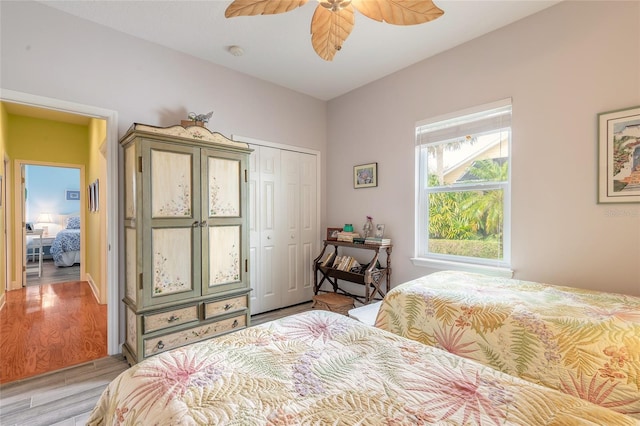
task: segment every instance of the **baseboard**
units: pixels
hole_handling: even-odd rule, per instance
[[[86,273],[86,278],[90,286],[95,299],[96,299],[97,303],[101,304],[99,293],[98,289],[93,279],[89,273]]]
[[[2,310],[4,308],[6,299],[6,289],[4,294],[0,295],[0,310]]]

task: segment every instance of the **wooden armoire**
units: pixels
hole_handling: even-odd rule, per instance
[[[135,123],[120,141],[124,151],[124,183],[125,193],[124,220],[126,337],[122,352],[131,364],[164,351],[246,327],[250,320],[249,300],[248,243],[247,163],[251,150],[246,143],[236,142],[200,126],[175,126],[163,128]]]

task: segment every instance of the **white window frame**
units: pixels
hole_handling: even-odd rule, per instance
[[[415,241],[414,256],[411,260],[414,265],[427,267],[435,269],[445,269],[481,273],[505,277],[512,277],[511,260],[511,173],[512,169],[511,130],[509,130],[508,151],[509,158],[508,177],[507,182],[484,182],[464,184],[453,187],[443,187],[429,188],[424,180],[427,155],[422,146],[438,141],[438,136],[427,142],[420,137],[420,129],[432,124],[476,114],[482,114],[491,110],[507,107],[512,105],[510,98],[503,100],[424,120],[416,123],[415,182]],[[421,201],[428,193],[462,191],[485,190],[498,189],[503,190],[503,259],[485,259],[432,253],[428,253],[428,205]],[[463,137],[467,134],[475,133],[472,124],[467,129],[461,130],[458,136]],[[432,134],[441,133],[436,129]],[[512,129],[510,121],[508,128]],[[447,140],[445,136],[440,140]],[[442,131],[447,132],[446,127]]]

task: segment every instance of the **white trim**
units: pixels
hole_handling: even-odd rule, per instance
[[[461,110],[432,117],[416,122],[415,127],[418,127],[463,116],[469,115],[507,106],[512,105],[512,98],[511,97],[477,106],[471,107]]]
[[[416,266],[428,267],[433,269],[444,270],[450,270],[481,273],[489,275],[507,278],[512,278],[514,274],[513,270],[509,268],[496,267],[484,265],[459,262],[440,260],[421,258],[411,258],[413,265]]]
[[[249,144],[264,146],[274,148],[296,152],[305,153],[315,155],[317,155],[320,160],[320,151],[305,148],[301,147],[295,146],[272,142],[242,136],[236,135],[231,135],[231,139],[235,141],[248,143]]]
[[[120,288],[118,284],[125,281],[119,278],[118,261],[119,228],[118,175],[118,115],[117,111],[100,108],[92,106],[10,90],[0,88],[0,101],[12,102],[35,107],[50,109],[104,119],[107,123],[106,135],[107,153],[107,203],[108,207],[107,216],[107,274],[107,350],[109,355],[119,354],[121,350],[119,334],[121,316],[119,300]]]

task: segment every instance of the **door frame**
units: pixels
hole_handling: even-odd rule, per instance
[[[106,120],[106,144],[105,148],[107,161],[106,174],[106,197],[107,201],[106,222],[106,234],[107,240],[102,243],[106,245],[107,261],[107,279],[106,283],[107,299],[107,351],[110,356],[121,353],[120,331],[121,317],[118,300],[120,292],[119,283],[124,281],[119,275],[119,238],[118,161],[118,115],[117,111],[51,98],[0,88],[0,101],[59,111]]]
[[[27,166],[33,166],[56,167],[74,169],[78,170],[80,175],[79,182],[79,187],[84,188],[86,184],[85,181],[85,166],[76,164],[47,162],[17,159],[14,162],[14,187],[20,194],[20,200],[16,200],[14,213],[15,221],[13,225],[14,229],[22,229],[21,237],[14,240],[14,252],[23,254],[21,259],[16,255],[14,269],[18,272],[22,271],[19,282],[14,282],[12,286],[15,289],[27,286],[26,272],[24,268],[26,265],[26,252],[25,229],[24,225],[26,200],[24,189],[26,184],[22,180],[22,176],[23,172]],[[80,244],[83,249],[80,252],[80,280],[86,280],[86,249],[86,231],[85,226],[86,220],[85,209],[79,208],[81,227]],[[85,195],[81,193],[81,201]],[[97,289],[93,288],[94,294]]]

